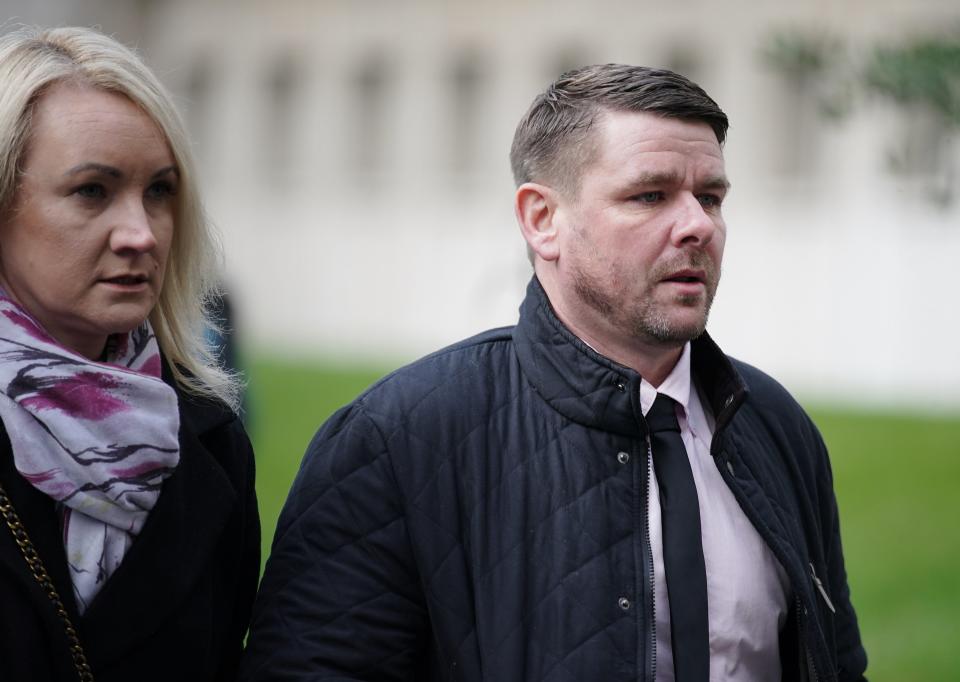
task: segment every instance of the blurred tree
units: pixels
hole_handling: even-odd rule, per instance
[[[848,112],[850,104],[850,93],[849,82],[846,77],[849,66],[842,40],[825,31],[813,33],[796,30],[774,32],[759,51],[761,61],[770,69],[780,74],[793,87],[799,91],[812,94],[821,114],[833,118],[839,117]]]
[[[942,116],[951,126],[960,126],[960,35],[941,38],[923,38],[901,47],[880,46],[872,53],[864,71],[864,82],[869,89],[902,105],[919,104]]]
[[[902,44],[879,43],[858,60],[851,59],[840,38],[823,31],[813,32],[792,29],[773,33],[761,48],[760,59],[767,67],[780,74],[796,91],[814,99],[822,116],[839,119],[850,114],[856,98],[879,97],[895,105],[902,113],[904,132],[891,138],[887,155],[890,169],[897,174],[913,176],[925,185],[927,197],[944,208],[958,199],[960,180],[955,146],[960,135],[960,32],[918,37]]]
[[[958,166],[955,146],[960,135],[960,34],[939,37],[923,37],[899,46],[882,45],[875,48],[863,68],[862,79],[867,91],[891,101],[909,116],[907,133],[889,150],[888,159],[892,169],[902,174],[916,173],[926,175],[927,196],[935,203],[946,208],[958,199]]]
[[[849,98],[842,97],[836,87],[848,81],[837,76],[840,66],[846,62],[842,43],[827,32],[808,33],[792,31],[776,33],[761,47],[760,59],[779,76],[779,92],[770,99],[778,127],[778,134],[771,148],[772,169],[778,174],[802,181],[816,178],[823,166],[823,156],[825,151],[822,121],[824,117],[837,119]]]

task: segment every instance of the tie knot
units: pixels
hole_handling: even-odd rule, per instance
[[[676,402],[667,395],[658,393],[656,398],[652,406],[645,417],[649,429],[651,433],[655,433],[663,431],[675,431],[679,432],[680,430],[675,408]]]

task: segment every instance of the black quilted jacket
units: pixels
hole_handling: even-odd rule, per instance
[[[282,514],[257,602],[241,676],[245,680],[386,680],[515,682],[651,680],[653,628],[650,551],[645,531],[647,446],[639,402],[640,375],[593,352],[557,321],[537,280],[532,280],[517,327],[490,331],[438,352],[392,374],[333,416],[313,439]],[[846,583],[830,469],[822,439],[806,415],[781,386],[752,367],[727,359],[706,334],[693,343],[692,370],[718,423],[711,450],[722,475],[787,572],[795,594],[793,610],[781,638],[784,679],[861,680],[866,661]],[[634,453],[626,465],[617,461],[619,451]],[[624,595],[632,602],[626,611],[617,601]]]

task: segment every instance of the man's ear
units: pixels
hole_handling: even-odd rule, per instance
[[[532,252],[541,259],[547,261],[557,260],[559,254],[557,209],[559,197],[556,191],[542,184],[527,182],[518,187],[515,196],[515,212],[523,236]]]

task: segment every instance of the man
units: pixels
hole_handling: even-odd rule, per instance
[[[565,681],[570,680],[862,680],[866,662],[846,582],[827,452],[812,422],[781,386],[757,370],[725,356],[703,330],[719,278],[725,235],[721,207],[728,187],[722,151],[728,118],[699,87],[673,72],[608,64],[568,72],[537,98],[516,131],[511,157],[518,186],[514,207],[535,269],[516,327],[490,331],[435,353],[387,377],[329,420],[312,441],[283,513],[257,603],[245,666],[246,679]]]

